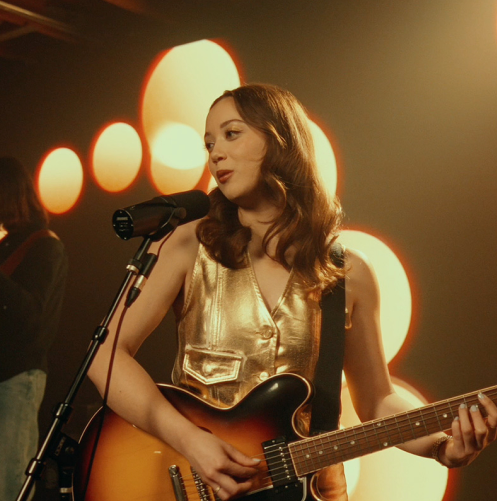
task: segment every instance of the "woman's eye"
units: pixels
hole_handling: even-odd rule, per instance
[[[214,143],[205,143],[205,149],[209,152],[213,149]]]
[[[232,139],[236,137],[239,133],[241,131],[233,130],[229,130],[227,131],[226,132],[226,138],[228,139]]]

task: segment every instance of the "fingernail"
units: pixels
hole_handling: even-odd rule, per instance
[[[467,407],[467,405],[465,403],[461,403],[459,407],[461,409],[466,409]]]
[[[454,421],[459,421],[459,416],[456,416],[454,419]]]
[[[478,405],[472,405],[470,409],[471,412],[477,412],[478,410]]]
[[[487,397],[481,392],[478,393],[478,397],[481,401],[482,400]]]

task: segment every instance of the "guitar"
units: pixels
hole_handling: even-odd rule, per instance
[[[270,378],[253,389],[242,401],[232,408],[222,409],[212,406],[185,390],[167,385],[158,385],[164,396],[185,416],[198,426],[215,434],[249,456],[263,458],[252,489],[240,499],[247,501],[303,501],[309,491],[314,492],[314,474],[325,467],[381,450],[449,428],[461,402],[469,406],[478,403],[478,392],[474,392],[394,415],[367,422],[350,428],[325,433],[312,437],[304,437],[299,434],[295,425],[297,415],[312,399],[312,385],[302,377],[291,374],[283,374]],[[186,459],[166,444],[128,423],[107,408],[98,410],[81,436],[78,463],[74,473],[73,493],[74,501],[213,501],[215,496],[211,489],[192,471]],[[497,400],[497,386],[480,390],[493,400]],[[91,467],[93,451],[102,417],[104,421]]]

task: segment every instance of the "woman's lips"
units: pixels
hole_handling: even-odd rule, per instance
[[[221,184],[223,184],[230,178],[233,173],[233,171],[231,170],[221,170],[216,173],[216,176],[218,180]]]

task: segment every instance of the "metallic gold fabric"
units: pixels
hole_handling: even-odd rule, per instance
[[[312,381],[318,356],[321,325],[320,292],[314,292],[310,294],[303,289],[291,272],[286,288],[273,311],[269,312],[259,290],[252,266],[237,270],[227,269],[209,257],[204,247],[200,246],[187,298],[178,322],[179,349],[172,376],[173,384],[188,388],[201,395],[212,404],[222,407],[232,406],[242,399],[252,388],[272,375],[289,372],[297,373]]]

